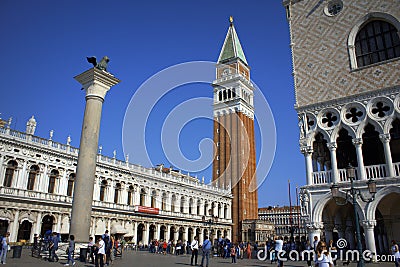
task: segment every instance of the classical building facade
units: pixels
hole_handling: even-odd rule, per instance
[[[231,236],[231,213],[232,197],[230,191],[209,185],[191,176],[159,166],[155,168],[147,168],[129,163],[127,158],[123,161],[105,156],[98,152],[94,189],[90,236],[102,235],[107,229],[112,233],[123,235],[137,244],[146,244],[153,239],[167,239],[191,241],[196,234],[200,241],[212,231],[211,236],[215,238],[222,236]],[[36,122],[33,116],[27,124],[26,133],[10,129],[9,124],[0,128],[0,234],[10,231],[12,241],[25,240],[32,241],[34,233],[43,235],[48,229],[60,233],[63,239],[67,238],[69,231],[72,202],[78,153],[79,149],[70,146],[70,137],[65,144],[52,141],[52,130],[48,139],[42,138],[34,135]],[[211,226],[202,221],[208,219],[210,208],[219,219]]]
[[[271,207],[264,207],[258,209],[258,215],[260,220],[267,221],[272,223],[274,227],[276,235],[281,236],[286,240],[290,239],[291,235],[291,230],[293,230],[293,237],[297,240],[307,239],[307,230],[305,226],[301,220],[301,214],[299,206],[291,206],[293,207],[285,206],[281,207],[277,206]]]
[[[361,237],[363,246],[375,253],[387,253],[391,239],[400,240],[400,205],[400,119],[400,9],[398,0],[367,1],[363,0],[340,0],[318,1],[288,0],[283,2],[286,9],[290,30],[296,103],[295,107],[299,117],[300,139],[300,148],[305,157],[306,173],[306,185],[302,187],[300,194],[303,218],[308,227],[309,237],[317,236],[327,240],[332,239],[345,238],[351,248],[355,247],[355,216],[359,218],[361,229]],[[349,163],[356,168],[354,185],[365,198],[370,198],[366,183],[370,179],[377,181],[377,192],[373,201],[368,203],[357,197],[356,214],[351,203],[340,207],[333,198],[330,189],[333,184],[338,185],[342,203],[351,184],[345,170]]]
[[[256,178],[256,161],[254,131],[254,88],[250,78],[250,70],[231,17],[227,34],[216,65],[216,79],[213,83],[214,91],[214,130],[215,156],[213,163],[213,181],[219,187],[231,190],[233,196],[232,207],[232,218],[233,222],[232,235],[232,241],[248,240],[248,227],[243,227],[242,223],[245,219],[248,226],[248,220],[258,220],[258,204]],[[259,226],[253,229],[260,229]]]

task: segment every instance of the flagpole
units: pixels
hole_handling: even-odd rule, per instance
[[[288,186],[289,202],[289,210],[290,214],[289,212],[290,227],[290,231],[291,241],[294,240],[293,235],[293,225],[292,208],[291,195],[290,180],[288,180]]]

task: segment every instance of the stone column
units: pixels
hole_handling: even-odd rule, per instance
[[[376,225],[376,220],[364,220],[362,223],[364,229],[366,245],[366,249],[370,250],[373,255],[373,261],[376,261],[376,256],[377,252],[375,243],[374,228]]]
[[[142,242],[144,245],[148,245],[149,243],[149,222],[148,224],[146,221],[144,230],[143,234],[143,238]]]
[[[41,233],[41,228],[42,214],[43,213],[39,212],[37,213],[36,228],[35,230],[38,235],[42,234]]]
[[[75,235],[75,242],[86,242],[89,235],[95,176],[96,162],[98,147],[98,142],[102,109],[102,105],[106,94],[112,86],[118,84],[120,81],[108,72],[96,68],[92,68],[74,78],[82,85],[86,92],[86,104],[82,128],[79,153],[78,158],[77,169],[73,199],[71,217],[70,233]]]
[[[363,160],[362,147],[363,142],[362,138],[356,138],[352,140],[353,144],[355,145],[357,157],[358,167],[358,176],[359,180],[366,180],[365,168]]]
[[[11,242],[15,242],[18,241],[17,238],[19,226],[19,215],[20,211],[18,210],[16,210],[14,217],[14,219],[11,230],[10,236],[10,240]]]
[[[393,177],[395,176],[392,159],[390,145],[390,134],[380,134],[379,136],[384,146],[384,151],[385,155],[386,165],[388,169],[388,174],[387,172],[388,177]]]
[[[161,233],[160,229],[161,231],[161,224],[157,224],[156,227],[155,239],[161,240],[159,239],[161,239],[160,235]]]
[[[301,148],[301,152],[304,156],[305,157],[306,169],[306,179],[307,185],[312,185],[313,183],[313,174],[312,176],[313,171],[312,156],[313,150],[312,148],[308,146],[305,146]]]
[[[179,237],[178,235],[179,233],[179,229],[176,229],[175,227],[174,232],[174,239],[175,243],[176,243]]]
[[[111,219],[108,219],[107,224],[107,229],[111,235]]]
[[[309,224],[307,224],[308,233],[310,242],[313,242],[315,236],[317,236],[319,241],[321,238],[321,231],[323,228],[323,223],[321,222],[312,222]]]
[[[336,184],[337,182],[338,184],[338,170],[337,165],[336,152],[337,146],[336,142],[332,142],[327,144],[328,147],[330,152],[331,162],[332,178],[332,182]],[[329,182],[328,180],[327,182]]]
[[[138,235],[137,233],[138,229],[138,223],[136,220],[134,223],[134,227],[133,231],[134,235],[132,239],[133,241],[134,239],[134,241],[138,246],[138,240],[136,240],[136,239]]]
[[[60,233],[61,227],[62,215],[61,212],[58,216],[57,224],[56,228],[56,232],[59,233]]]
[[[169,225],[167,225],[166,230],[166,234],[165,238],[168,242],[170,239],[170,232],[171,226]]]

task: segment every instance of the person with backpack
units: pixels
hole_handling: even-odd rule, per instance
[[[206,267],[210,266],[209,265],[209,257],[212,245],[210,239],[209,241],[208,236],[205,236],[205,240],[203,241],[202,248],[202,252],[203,252],[201,264],[200,266],[204,267],[204,259],[206,259]]]
[[[70,235],[70,239],[69,244],[67,249],[67,253],[68,257],[67,262],[65,265],[65,266],[69,266],[70,261],[73,264],[71,265],[75,265],[74,256],[75,246],[74,235]]]
[[[110,259],[111,253],[110,255],[111,249],[111,248],[109,232],[107,229],[104,234],[102,236],[102,241],[104,241],[104,247],[106,258],[105,262],[106,262],[107,265],[109,265]]]
[[[58,249],[59,240],[56,232],[53,232],[53,236],[50,240],[50,247],[49,245],[50,253],[50,260],[48,260],[53,262],[56,261],[58,262],[59,260],[59,258],[56,252]]]

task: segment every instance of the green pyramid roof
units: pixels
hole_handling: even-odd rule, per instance
[[[231,23],[226,36],[221,52],[218,59],[218,63],[222,63],[228,60],[236,58],[240,58],[245,64],[248,64],[241,45],[233,23]]]

